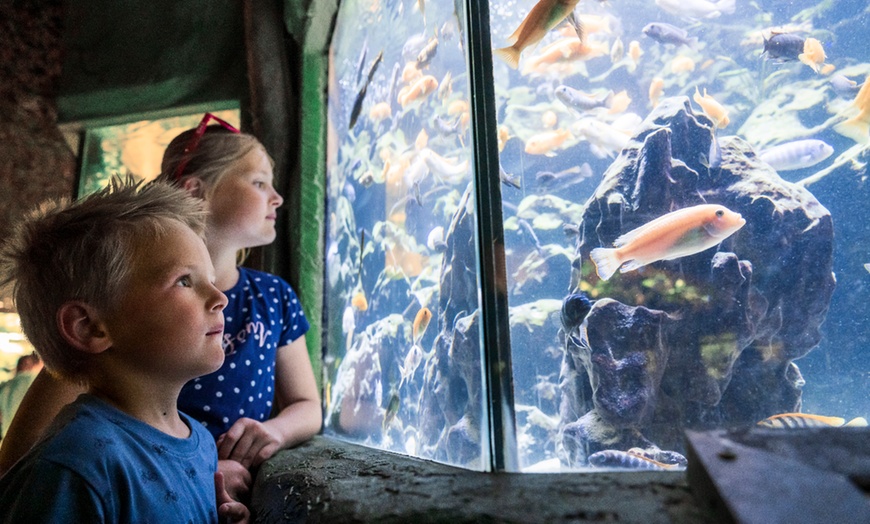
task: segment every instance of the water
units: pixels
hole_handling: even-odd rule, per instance
[[[737,0],[734,13],[715,11],[709,3],[689,2],[701,19],[687,20],[648,0],[583,1],[574,10],[582,25],[582,46],[576,28],[564,21],[523,50],[516,70],[496,52],[492,69],[497,117],[518,457],[520,467],[536,471],[588,469],[591,454],[613,449],[656,461],[663,467],[682,467],[682,430],[748,425],[775,414],[794,411],[851,418],[870,415],[870,362],[866,355],[867,289],[866,146],[840,122],[856,114],[855,92],[835,91],[832,80],[839,73],[860,84],[870,71],[860,34],[869,14],[860,2],[749,2]],[[475,229],[468,79],[462,9],[451,3],[383,1],[342,2],[332,45],[327,252],[326,431],[364,444],[477,469],[486,469],[485,393],[482,384]],[[648,265],[608,277],[589,257],[594,248],[611,248],[616,238],[669,212],[715,203],[743,216],[746,225],[671,258],[662,236],[654,244],[661,252]],[[803,161],[804,168],[776,172],[756,155],[774,145],[808,139],[825,141],[834,153]],[[536,3],[530,1],[490,2],[492,47],[501,48]],[[684,44],[659,43],[643,31],[651,23],[673,25]],[[780,31],[800,41],[805,60],[790,60],[792,49],[763,44]],[[693,242],[713,229],[697,226]],[[816,40],[827,57],[813,52]]]

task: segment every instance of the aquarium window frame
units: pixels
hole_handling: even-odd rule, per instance
[[[489,8],[489,1],[464,0],[470,99],[472,143],[472,157],[478,250],[478,271],[481,318],[480,327],[484,397],[487,402],[485,408],[488,424],[487,441],[482,443],[482,448],[489,451],[489,461],[484,470],[491,472],[519,472],[513,387],[513,373],[504,242],[504,223],[501,206],[502,198],[499,173],[499,155],[497,143],[497,130]]]

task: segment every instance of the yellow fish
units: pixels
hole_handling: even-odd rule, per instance
[[[507,62],[510,67],[517,69],[521,53],[524,49],[541,41],[547,33],[566,18],[574,9],[579,0],[539,0],[516,29],[507,39],[512,45],[508,47],[496,49],[495,53]]]
[[[380,102],[371,107],[369,111],[369,117],[375,124],[387,118],[391,118],[391,108],[389,104],[385,102]]]
[[[568,139],[572,137],[570,131],[563,129],[559,129],[554,131],[548,131],[537,134],[529,138],[526,143],[525,152],[529,154],[554,156],[553,150],[562,145]]]
[[[432,318],[432,314],[428,307],[423,306],[418,312],[415,317],[412,328],[412,339],[414,344],[417,344],[423,336]]]
[[[722,105],[706,92],[706,87],[703,96],[701,95],[696,85],[696,92],[692,98],[701,106],[705,113],[714,123],[719,129],[726,127],[730,122],[727,111]]]
[[[664,81],[661,77],[656,77],[652,79],[650,84],[648,94],[650,103],[654,109],[658,104],[660,98],[663,93],[664,85]]]
[[[757,423],[757,425],[769,428],[789,429],[815,427],[865,427],[868,425],[867,420],[862,417],[855,418],[848,422],[843,418],[800,413],[784,413],[769,417]]]
[[[859,113],[855,116],[847,120],[836,125],[835,130],[839,133],[850,138],[860,143],[866,143],[870,138],[870,75],[868,75],[854,100],[852,105],[858,109]]]
[[[353,297],[351,303],[352,307],[360,311],[366,311],[368,308],[368,304],[367,299],[363,291],[359,290]]]
[[[739,213],[731,211],[723,206],[714,204],[703,204],[674,211],[651,221],[617,238],[614,242],[615,248],[595,248],[589,253],[601,280],[607,280],[617,271],[628,272],[657,261],[671,260],[701,252],[720,243],[742,227],[746,222]]]
[[[811,68],[817,73],[819,73],[821,68],[824,64],[826,57],[824,50],[820,42],[817,39],[809,37],[804,42],[803,53],[798,55],[799,60]]]

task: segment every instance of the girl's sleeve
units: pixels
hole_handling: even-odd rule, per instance
[[[285,286],[282,291],[282,301],[285,305],[284,312],[283,326],[280,346],[285,346],[306,334],[310,327],[310,325],[305,315],[301,304],[295,292],[290,285],[285,283]]]

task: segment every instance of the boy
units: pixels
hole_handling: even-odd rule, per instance
[[[182,191],[163,184],[137,185],[130,180],[114,181],[108,189],[73,203],[49,203],[22,221],[0,252],[0,284],[15,283],[14,295],[24,333],[38,350],[48,372],[87,386],[87,391],[58,415],[45,437],[0,480],[0,522],[217,522],[219,516],[235,521],[248,519],[247,508],[227,496],[220,474],[216,474],[217,456],[214,441],[203,427],[176,409],[176,400],[183,385],[192,378],[215,371],[225,358],[221,343],[226,297],[214,285],[214,270],[202,238],[205,213],[200,203]]]

